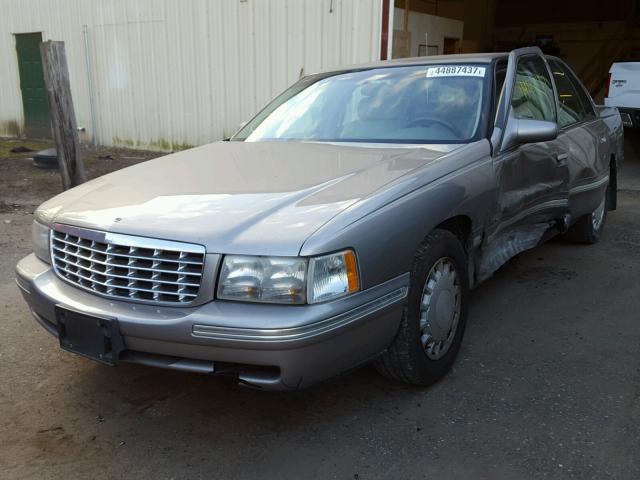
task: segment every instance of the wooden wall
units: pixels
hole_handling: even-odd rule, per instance
[[[635,6],[637,2],[632,0],[511,0],[497,0],[495,23],[496,27],[508,27],[539,23],[577,23],[624,20],[632,18],[636,10]]]

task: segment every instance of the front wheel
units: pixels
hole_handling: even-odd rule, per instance
[[[465,329],[469,297],[466,254],[458,238],[450,232],[442,230],[434,230],[423,242],[416,253],[414,260],[408,296],[399,330],[393,342],[375,363],[376,367],[380,373],[389,378],[417,385],[426,385],[436,382],[448,372],[454,362],[459,350]]]

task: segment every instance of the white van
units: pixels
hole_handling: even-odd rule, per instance
[[[605,106],[617,107],[621,115],[622,120],[624,127],[640,127],[640,62],[621,62],[612,64],[609,73],[609,79],[605,96]]]

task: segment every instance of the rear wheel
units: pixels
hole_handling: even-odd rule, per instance
[[[424,241],[415,255],[408,296],[398,333],[390,346],[376,362],[376,367],[380,373],[389,378],[417,385],[427,385],[435,382],[444,376],[450,369],[459,351],[466,323],[469,292],[467,273],[467,263],[465,251],[456,236],[446,230],[435,230]]]
[[[582,217],[573,225],[570,228],[564,236],[569,240],[580,243],[591,244],[598,242],[600,238],[605,226],[608,208],[609,191],[607,189],[601,201],[594,211]]]

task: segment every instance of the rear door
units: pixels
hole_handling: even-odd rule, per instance
[[[609,160],[607,158],[609,150],[609,136],[606,125],[600,121],[595,112],[591,101],[576,76],[564,62],[554,58],[548,58],[556,87],[558,104],[558,124],[560,131],[558,139],[568,155],[569,181],[569,212],[574,219],[591,212],[598,206],[606,189],[608,181]]]

